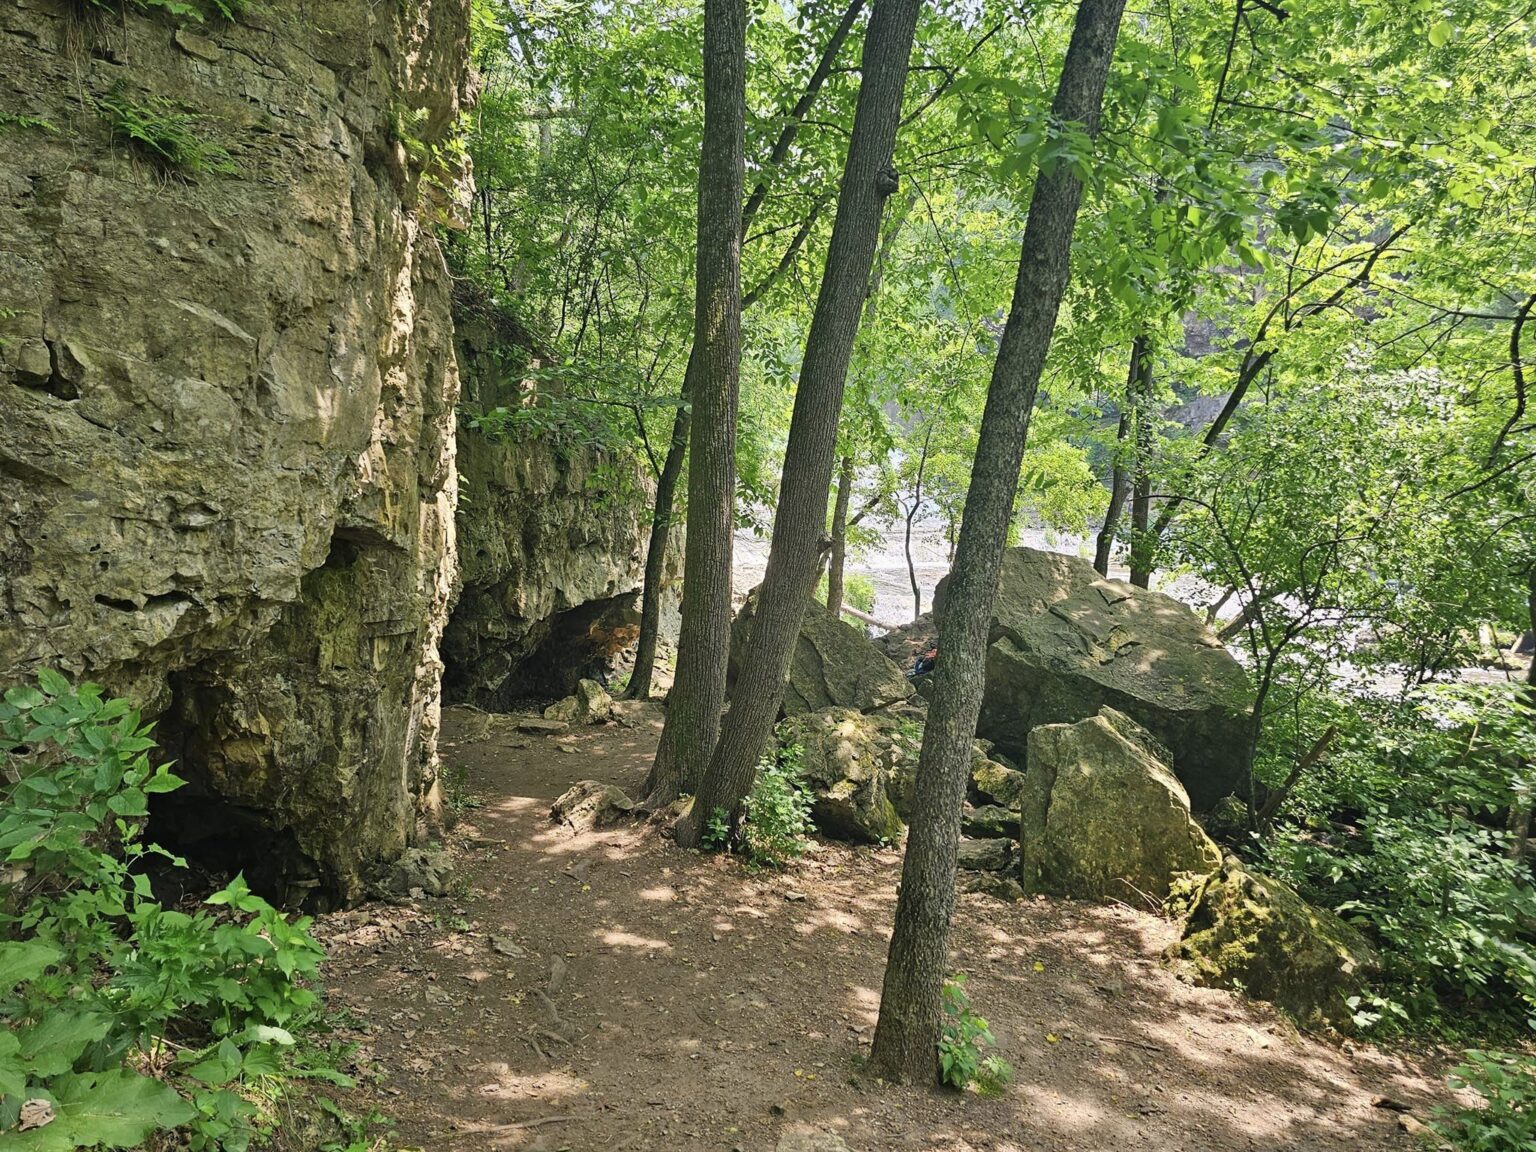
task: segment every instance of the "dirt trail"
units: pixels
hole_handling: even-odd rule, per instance
[[[954,960],[1016,1073],[1008,1093],[996,1099],[878,1085],[860,1070],[874,1022],[900,863],[899,852],[822,845],[788,873],[751,875],[734,862],[685,854],[647,828],[625,827],[577,835],[549,822],[549,802],[581,777],[637,788],[653,751],[659,723],[590,728],[552,739],[520,735],[501,717],[476,739],[485,717],[453,712],[447,722],[446,767],[467,769],[467,789],[482,802],[452,834],[461,851],[455,895],[398,906],[378,904],[324,918],[331,1002],[362,1046],[361,1066],[373,1072],[349,1106],[363,1111],[372,1103],[397,1119],[400,1144],[432,1150],[529,1149],[774,1151],[787,1134],[813,1129],[838,1134],[852,1151],[1029,1152],[1412,1149],[1416,1143],[1372,1097],[1393,1096],[1425,1117],[1439,1090],[1427,1071],[1369,1049],[1345,1052],[1300,1035],[1262,1006],[1180,983],[1157,960],[1173,933],[1164,921],[1121,908],[1044,901],[1011,906],[977,894],[960,897]]]

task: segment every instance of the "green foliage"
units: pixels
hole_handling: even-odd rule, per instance
[[[1451,1076],[1451,1086],[1456,1089],[1470,1089],[1482,1099],[1482,1106],[1441,1109],[1431,1128],[1460,1152],[1527,1152],[1536,1147],[1536,1066],[1529,1055],[1469,1050],[1464,1053],[1464,1062]]]
[[[1342,730],[1328,759],[1300,783],[1264,852],[1269,866],[1314,902],[1333,908],[1371,933],[1382,952],[1383,976],[1375,995],[1357,1005],[1357,1024],[1387,1032],[1416,1027],[1456,1028],[1470,1006],[1483,1014],[1484,1025],[1512,1027],[1536,1018],[1536,948],[1530,940],[1536,905],[1529,864],[1512,854],[1506,813],[1531,802],[1536,734],[1521,713],[1512,685],[1425,688],[1406,701],[1357,697],[1327,700],[1329,718]],[[1302,725],[1314,730],[1321,718],[1305,718]]]
[[[740,852],[752,867],[781,868],[802,855],[812,826],[810,816],[813,799],[801,782],[803,771],[803,750],[796,745],[781,749],[777,758],[760,763],[754,786],[745,801],[738,824],[733,828],[726,810],[716,809],[706,820],[701,842],[707,850],[731,849]]]
[[[233,21],[244,15],[252,6],[251,0],[201,0],[197,3],[190,0],[81,0],[84,9],[114,14],[129,9],[143,13],[167,15],[180,24],[191,23],[202,23],[211,18]]]
[[[966,974],[958,973],[945,982],[942,992],[945,1021],[939,1045],[940,1076],[943,1083],[962,1091],[974,1085],[982,1095],[999,1094],[1012,1079],[1012,1067],[997,1054],[985,1055],[984,1050],[996,1044],[986,1019],[975,1014],[965,988]]]
[[[44,670],[36,684],[11,687],[0,706],[0,853],[14,877],[0,902],[0,1012],[12,1025],[0,1041],[0,1134],[15,1128],[24,1102],[52,1111],[51,1123],[0,1138],[7,1149],[136,1148],[154,1131],[183,1128],[190,1148],[239,1152],[273,1123],[272,1105],[297,1078],[344,1079],[296,1039],[317,1024],[318,998],[309,987],[323,955],[306,918],[290,920],[254,894],[239,875],[192,913],[164,907],[155,899],[143,865],[154,855],[177,867],[181,862],[142,840],[150,796],[179,788],[184,781],[148,758],[155,745],[150,730],[125,700],[104,700],[96,684],[73,686],[58,673]]]
[[[203,138],[197,130],[197,118],[168,99],[151,96],[139,102],[119,86],[97,100],[97,108],[109,126],[114,138],[128,143],[168,173],[195,179],[207,175],[230,175],[237,171],[228,150]]]

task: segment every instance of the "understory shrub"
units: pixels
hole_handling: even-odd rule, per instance
[[[962,1091],[973,1085],[985,1096],[1000,1093],[1012,1079],[1012,1067],[997,1054],[984,1055],[984,1050],[996,1044],[986,1019],[975,1014],[965,988],[965,973],[958,973],[945,982],[942,993],[945,1022],[939,1045],[940,1074],[943,1083]]]
[[[732,831],[724,809],[716,809],[707,821],[703,841],[705,847],[713,849],[729,848],[740,852],[752,866],[779,868],[803,854],[812,826],[810,816],[813,799],[801,782],[803,771],[803,750],[797,744],[780,749],[777,758],[765,759],[759,766],[754,786],[745,801],[739,827]]]
[[[239,875],[191,912],[165,907],[156,899],[143,866],[154,856],[173,869],[185,863],[143,840],[149,796],[179,789],[185,781],[150,760],[155,740],[127,701],[103,699],[100,687],[43,671],[36,686],[13,686],[0,704],[0,1014],[8,1024],[0,1036],[0,1149],[139,1148],[154,1132],[180,1128],[191,1150],[241,1151],[271,1125],[273,1106],[296,1077],[350,1083],[302,1036],[318,1024],[318,996],[308,987],[323,956],[307,917],[290,920],[250,890]]]
[[[1465,1062],[1455,1070],[1450,1080],[1452,1088],[1473,1090],[1480,1098],[1480,1106],[1442,1110],[1432,1125],[1434,1130],[1461,1152],[1529,1152],[1536,1147],[1536,1066],[1530,1056],[1470,1049],[1464,1055]]]
[[[1536,898],[1530,862],[1524,855],[1524,829],[1509,831],[1510,813],[1528,812],[1536,791],[1536,729],[1517,698],[1518,685],[1456,685],[1421,690],[1405,701],[1363,697],[1331,701],[1329,720],[1341,729],[1328,757],[1300,782],[1264,851],[1266,867],[1293,884],[1311,901],[1334,909],[1373,936],[1382,951],[1383,975],[1377,994],[1360,1003],[1357,1023],[1387,1031],[1416,1027],[1444,1028],[1449,1015],[1471,1006],[1509,1027],[1536,1020]]]

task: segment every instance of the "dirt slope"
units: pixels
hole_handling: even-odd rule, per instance
[[[353,1017],[371,1078],[350,1107],[377,1106],[397,1118],[399,1143],[429,1149],[705,1150],[771,1152],[797,1131],[835,1132],[853,1151],[1026,1152],[1409,1149],[1416,1144],[1372,1098],[1385,1093],[1425,1116],[1439,1089],[1428,1072],[1370,1050],[1343,1051],[1298,1034],[1262,1006],[1179,983],[1157,960],[1173,933],[1166,922],[1125,909],[1056,902],[1008,905],[974,894],[960,898],[955,960],[1017,1074],[1009,1092],[995,1099],[883,1086],[860,1069],[872,1031],[900,864],[899,853],[822,846],[789,873],[751,875],[733,862],[685,854],[647,828],[627,827],[577,835],[548,821],[548,803],[576,779],[592,777],[636,788],[653,751],[659,725],[603,726],[552,739],[522,736],[500,719],[474,739],[485,718],[460,712],[448,718],[446,764],[467,768],[467,788],[483,802],[454,833],[462,847],[457,891],[443,899],[374,905],[326,919],[332,1005]]]

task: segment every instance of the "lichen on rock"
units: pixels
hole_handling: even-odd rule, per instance
[[[792,715],[780,723],[776,734],[780,747],[798,746],[802,751],[802,781],[815,797],[810,816],[820,831],[829,837],[863,843],[897,840],[905,826],[891,797],[894,777],[905,768],[914,751],[900,722],[886,714],[866,714],[850,708],[834,708]]]
[[[1277,879],[1251,874],[1235,857],[1228,856],[1220,869],[1206,875],[1185,877],[1176,884],[1168,902],[1168,911],[1183,918],[1182,938],[1170,948],[1170,957],[1183,963],[1197,983],[1240,991],[1254,998],[1274,1003],[1304,1024],[1325,1024],[1347,1032],[1353,1027],[1348,999],[1360,991],[1379,963],[1376,952],[1358,931],[1332,912],[1309,905],[1295,890]]]
[[[161,717],[159,732],[190,786],[175,795],[180,833],[218,825],[271,873],[266,888],[283,899],[350,900],[426,829],[434,812],[442,632],[454,584],[455,369],[447,271],[431,225],[438,213],[423,174],[431,149],[407,149],[392,112],[405,107],[421,144],[446,139],[466,97],[467,2],[427,0],[406,7],[272,0],[188,36],[131,4],[109,21],[83,23],[65,0],[10,6],[0,26],[0,72],[30,115],[61,127],[53,133],[0,125],[0,509],[0,682],[14,681],[45,665],[98,681]],[[198,130],[230,156],[234,170],[193,179],[168,175],[113,136],[91,105],[111,91],[140,102],[165,97],[197,110]]]
[[[1030,735],[1026,784],[1021,802],[1022,881],[1027,889],[1085,898],[1113,898],[1140,902],[1165,898],[1179,873],[1205,873],[1220,865],[1220,851],[1190,815],[1188,796],[1168,767],[1155,755],[1161,748],[1145,730],[1115,709],[1104,708],[1099,714],[1077,723],[1041,726]]]

